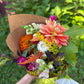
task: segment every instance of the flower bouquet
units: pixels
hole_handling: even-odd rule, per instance
[[[75,30],[79,29],[81,28],[76,28],[70,29],[68,30],[59,23],[56,21],[56,17],[53,14],[49,19],[44,17],[33,15],[25,14],[27,15],[21,14],[21,15],[17,15],[9,16],[9,18],[10,32],[11,32],[8,36],[6,41],[8,46],[12,51],[14,53],[14,57],[17,59],[17,63],[21,66],[25,67],[26,71],[31,75],[35,76],[39,78],[43,78],[45,79],[53,77],[57,77],[61,75],[68,67],[71,63],[72,66],[75,66],[76,62],[76,58],[75,53],[77,53],[78,49],[74,39],[77,38],[73,35],[75,34]],[[84,32],[82,32],[83,28],[80,30],[82,35],[82,33]],[[75,82],[74,82],[73,84],[79,84]],[[58,83],[56,84],[62,84],[60,83],[56,82]]]

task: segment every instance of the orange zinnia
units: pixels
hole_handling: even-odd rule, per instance
[[[20,49],[22,52],[23,53],[25,49],[26,49],[32,45],[32,42],[30,41],[33,37],[33,35],[31,33],[30,35],[26,35],[21,37],[20,42]]]

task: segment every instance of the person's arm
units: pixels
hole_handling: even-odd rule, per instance
[[[28,74],[26,74],[21,80],[16,83],[17,84],[31,84],[32,81],[36,79],[37,78]]]

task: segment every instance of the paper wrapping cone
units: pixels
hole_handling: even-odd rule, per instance
[[[8,15],[9,25],[10,29],[10,33],[7,38],[6,40],[7,44],[10,49],[14,54],[15,59],[17,59],[19,57],[17,53],[18,50],[20,53],[21,53],[19,44],[21,36],[24,36],[25,34],[25,29],[22,29],[21,26],[23,25],[27,25],[32,23],[36,23],[41,24],[39,23],[45,24],[45,21],[47,18],[40,16],[28,14],[18,14],[16,15]]]

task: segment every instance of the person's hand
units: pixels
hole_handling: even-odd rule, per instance
[[[0,0],[0,3],[4,3],[2,2],[4,1]]]
[[[17,84],[31,84],[32,81],[36,79],[36,77],[34,76],[32,76],[28,74],[26,74],[21,80],[16,83]]]

